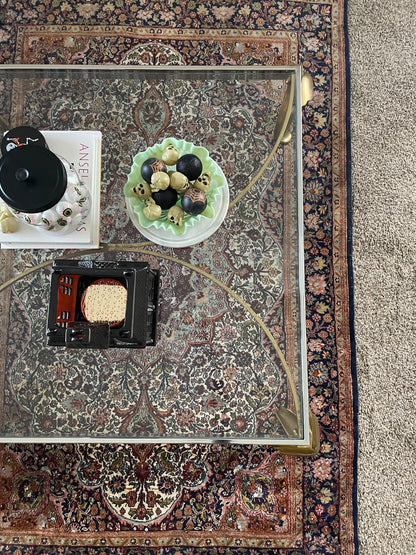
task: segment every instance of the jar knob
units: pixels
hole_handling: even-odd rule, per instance
[[[26,182],[29,178],[29,171],[25,168],[18,168],[15,173],[15,177],[18,182]]]

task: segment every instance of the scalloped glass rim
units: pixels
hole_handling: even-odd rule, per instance
[[[129,198],[132,209],[137,215],[139,223],[142,227],[146,228],[153,227],[167,231],[177,236],[181,236],[190,228],[201,222],[202,226],[204,218],[211,219],[215,216],[213,206],[220,193],[220,189],[226,185],[226,178],[214,160],[209,155],[208,151],[204,147],[195,145],[182,139],[166,138],[160,143],[154,145],[139,153],[134,156],[132,165],[127,182],[124,187],[124,195]],[[131,193],[131,188],[144,180],[141,175],[141,167],[144,161],[151,157],[161,158],[164,148],[171,142],[178,151],[180,156],[190,153],[194,154],[200,158],[203,168],[203,172],[211,172],[211,182],[209,190],[206,194],[207,198],[207,207],[201,215],[193,216],[185,213],[183,226],[179,227],[165,219],[161,218],[155,221],[152,221],[146,218],[143,213],[144,201],[139,199]],[[168,166],[169,171],[175,168],[175,166]],[[180,197],[177,203],[180,206]],[[167,211],[162,212],[165,216]]]

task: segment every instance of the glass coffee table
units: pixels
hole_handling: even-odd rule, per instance
[[[31,248],[10,244],[9,235],[2,234],[0,302],[0,437],[2,442],[51,442],[178,443],[207,442],[275,445],[284,453],[308,456],[319,449],[319,430],[308,404],[303,253],[302,147],[302,76],[300,67],[0,66],[2,132],[24,124],[46,133],[81,130],[101,132],[101,161],[90,162],[99,176],[99,245],[54,243],[53,232],[45,232],[48,240],[33,232]],[[52,265],[55,260],[147,262],[160,276],[155,345],[139,348],[72,348],[48,346],[46,332]],[[205,148],[226,180],[210,218],[201,218],[181,235],[151,226],[144,228],[125,188],[136,155],[170,138]]]

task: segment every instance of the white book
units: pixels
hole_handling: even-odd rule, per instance
[[[91,197],[91,204],[89,213],[80,223],[76,229],[65,233],[48,231],[19,221],[19,226],[17,231],[13,233],[0,233],[0,240],[1,248],[8,249],[28,248],[62,249],[73,248],[78,249],[99,247],[100,200],[101,178],[101,146],[102,134],[98,131],[41,131],[45,138],[49,149],[55,154],[61,157],[71,164],[77,172],[80,179],[89,190]]]

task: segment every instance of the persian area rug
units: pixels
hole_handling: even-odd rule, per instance
[[[286,65],[301,63],[314,80],[314,97],[304,109],[303,135],[304,171],[305,260],[310,408],[319,420],[321,439],[320,454],[309,458],[286,457],[274,448],[263,446],[192,445],[45,445],[7,444],[0,447],[0,545],[3,552],[29,554],[53,553],[176,554],[182,553],[231,554],[279,553],[287,555],[317,553],[350,554],[356,552],[354,375],[350,315],[348,220],[349,214],[347,119],[347,74],[343,0],[320,1],[208,2],[203,4],[182,0],[127,2],[100,0],[80,4],[69,1],[17,2],[3,1],[0,34],[0,62],[20,64],[152,64],[199,65],[249,64]],[[7,280],[11,253],[2,252],[1,281]],[[22,271],[31,260],[30,254],[23,251],[18,262]],[[1,300],[0,318],[6,318],[10,307]],[[2,371],[9,361],[0,360]]]

